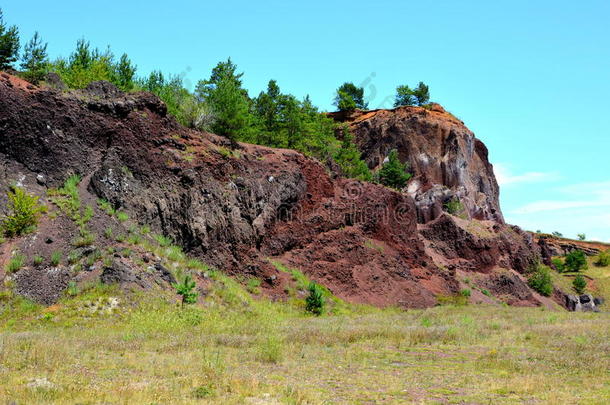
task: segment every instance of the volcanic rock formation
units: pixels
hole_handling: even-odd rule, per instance
[[[358,113],[348,119],[369,166],[379,166],[390,149],[397,148],[403,161],[409,161],[415,175],[403,194],[379,185],[330,176],[321,164],[294,151],[242,144],[234,151],[227,139],[181,127],[168,115],[164,103],[149,93],[124,94],[107,83],[95,83],[82,91],[68,92],[32,86],[14,77],[3,74],[0,80],[0,186],[4,191],[13,182],[44,198],[49,187],[59,187],[72,173],[82,176],[80,187],[83,202],[93,204],[103,198],[135,221],[169,237],[193,255],[226,272],[266,280],[262,286],[267,295],[281,297],[287,280],[273,263],[297,268],[347,301],[409,308],[434,306],[439,296],[455,295],[463,287],[466,276],[499,294],[494,299],[475,293],[471,299],[520,305],[540,305],[545,299],[530,291],[521,275],[538,257],[538,248],[529,234],[504,224],[498,201],[498,187],[484,145],[459,121],[437,107],[431,111],[416,107]],[[35,234],[7,241],[2,247],[2,263],[16,249],[31,255],[67,248],[77,230],[67,218],[45,216]],[[128,279],[147,286],[154,282],[126,268],[130,259],[120,258],[120,272],[116,265],[72,276],[76,281],[95,276],[110,280]],[[33,278],[37,273],[53,278],[53,286],[64,289],[69,281],[64,270],[34,272],[26,267],[22,277],[0,273],[18,283],[18,291],[26,294],[30,285],[44,291]],[[468,213],[461,218],[443,212],[443,203],[457,195]],[[107,225],[98,207],[90,226],[99,236]],[[47,291],[38,301],[49,303],[58,295]],[[3,192],[0,201],[4,211],[6,199]],[[158,274],[150,264],[148,274]]]

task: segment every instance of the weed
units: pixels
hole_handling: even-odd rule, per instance
[[[112,239],[113,237],[113,229],[110,227],[106,227],[104,231],[104,237],[107,239]]]
[[[36,255],[33,260],[34,265],[37,266],[41,265],[43,263],[44,259],[42,256],[38,255]]]
[[[8,262],[6,268],[7,273],[14,273],[21,269],[24,265],[26,260],[25,256],[21,254],[17,251],[13,256]]]
[[[39,197],[27,193],[23,188],[15,186],[7,193],[8,201],[8,209],[9,213],[4,217],[1,224],[4,235],[9,237],[18,236],[32,232],[36,229],[41,213],[46,212],[46,207],[38,203]]]
[[[98,199],[97,204],[98,202],[98,207],[102,210],[107,214],[111,216],[113,216],[117,213],[111,203],[104,199]]]
[[[123,211],[120,211],[116,213],[116,216],[119,221],[120,222],[124,222],[128,220],[129,218],[128,214]]]
[[[61,260],[62,254],[60,251],[54,251],[51,255],[50,260],[50,264],[53,266],[58,266]]]

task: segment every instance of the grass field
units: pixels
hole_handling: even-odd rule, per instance
[[[122,293],[115,288],[96,286],[51,308],[42,308],[17,297],[3,296],[0,314],[0,402],[23,404],[39,403],[120,404],[283,404],[522,403],[563,403],[610,404],[610,314],[557,312],[497,306],[446,306],[423,310],[404,311],[354,307],[342,315],[306,316],[298,303],[283,304],[253,299],[237,283],[222,277],[206,299],[206,306],[179,307],[170,299]]]

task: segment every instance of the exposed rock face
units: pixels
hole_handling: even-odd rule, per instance
[[[488,156],[487,148],[460,120],[445,112],[441,106],[434,104],[430,110],[419,107],[400,107],[393,110],[358,111],[350,113],[336,113],[330,114],[336,121],[347,122],[370,168],[379,167],[392,149],[397,149],[401,161],[408,162],[414,175],[407,187],[407,191],[416,201],[419,223],[426,223],[438,217],[442,213],[444,203],[457,197],[465,207],[469,217],[481,220],[491,220],[502,223],[503,219],[499,204],[499,189]]]
[[[296,268],[330,288],[338,297],[354,302],[411,307],[434,306],[437,295],[456,294],[461,286],[455,271],[478,272],[483,280],[494,277],[501,268],[522,272],[538,255],[529,235],[503,223],[497,200],[497,187],[485,148],[462,124],[445,113],[414,108],[371,112],[351,121],[369,164],[378,166],[389,149],[397,147],[402,158],[410,162],[416,175],[408,193],[399,193],[382,186],[345,179],[332,179],[321,164],[296,152],[243,144],[237,151],[230,151],[227,139],[185,129],[166,114],[165,104],[149,93],[123,94],[106,83],[95,83],[83,91],[68,93],[30,87],[9,76],[0,79],[0,187],[16,181],[43,196],[46,187],[59,187],[70,174],[79,173],[83,178],[81,190],[90,202],[102,197],[142,224],[148,224],[153,231],[170,236],[188,252],[225,271],[253,276],[269,281],[265,288],[281,292],[285,274],[277,271],[271,260]],[[103,269],[101,276],[106,280],[149,285],[154,281],[139,277],[136,270],[117,262]],[[472,217],[486,220],[467,221],[441,212],[443,201],[458,194]],[[517,304],[529,298],[517,280],[501,281],[503,295]],[[50,235],[42,234],[17,248],[38,249]],[[52,223],[47,228],[54,239],[65,238]],[[105,225],[93,223],[100,235]],[[158,269],[160,278],[169,276]]]

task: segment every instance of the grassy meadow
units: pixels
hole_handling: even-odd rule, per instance
[[[569,403],[604,404],[610,402],[610,315],[604,314],[555,312],[538,308],[513,308],[502,306],[446,306],[410,311],[344,306],[338,315],[306,316],[301,302],[277,303],[253,298],[239,283],[219,274],[203,305],[180,307],[171,296],[144,297],[141,293],[125,293],[114,287],[96,285],[47,309],[5,293],[0,314],[0,402],[22,404],[40,403],[121,404],[382,404],[425,403]]]

